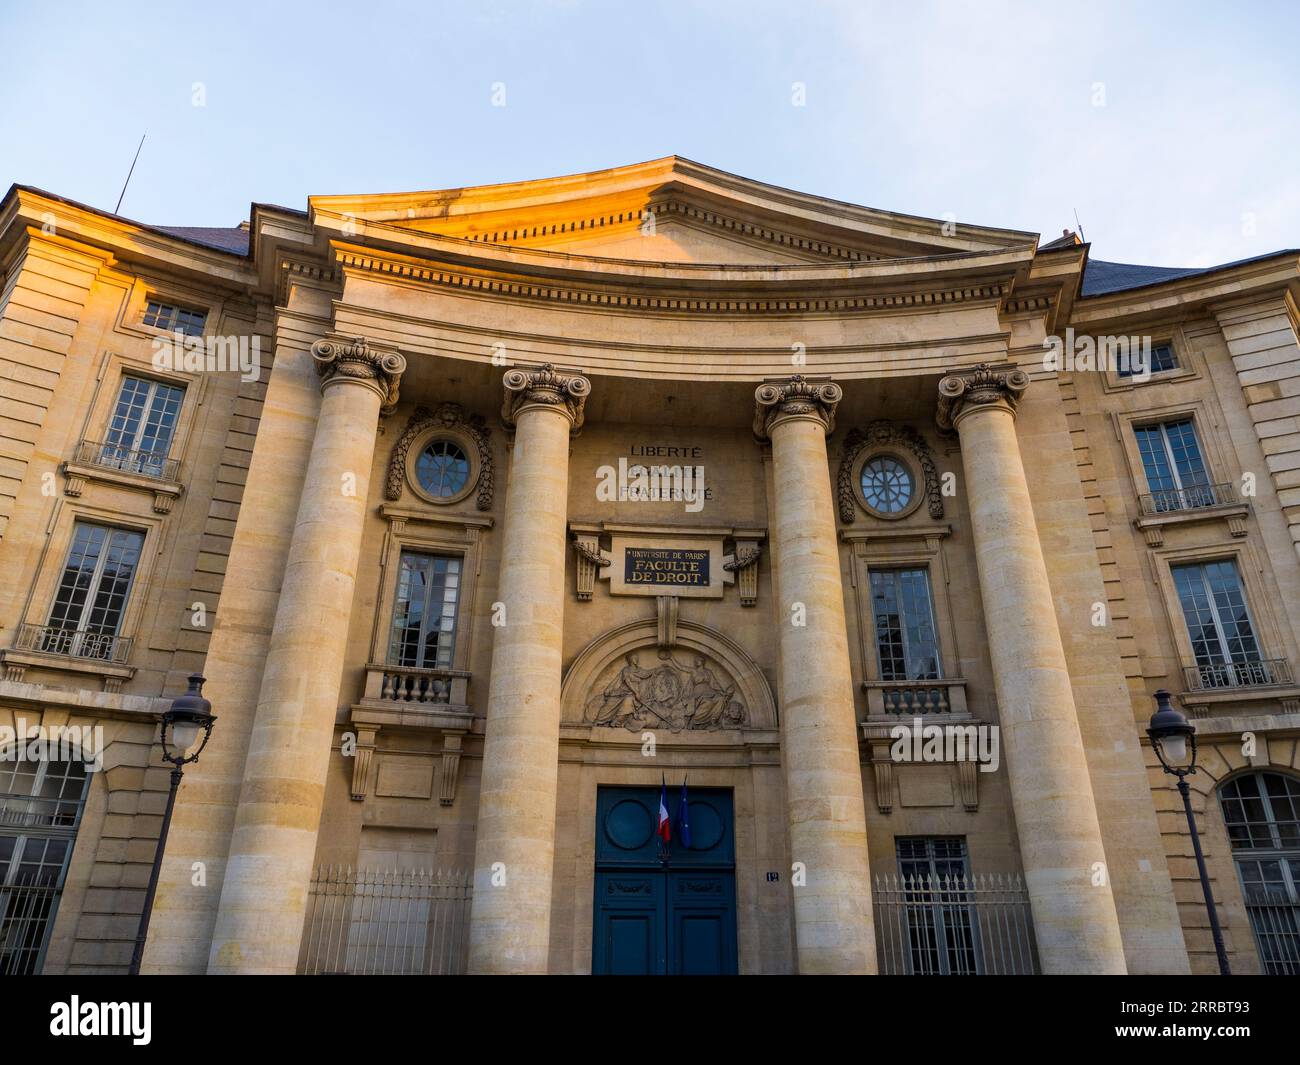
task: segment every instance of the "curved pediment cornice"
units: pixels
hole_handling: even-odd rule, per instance
[[[668,260],[776,265],[822,261],[859,261],[994,250],[1036,244],[1037,234],[895,213],[807,194],[734,175],[674,155],[658,160],[589,173],[505,184],[408,193],[311,197],[311,219],[334,216],[474,242],[651,262]],[[686,226],[696,231],[686,250],[670,242],[638,240],[650,214],[655,222]]]

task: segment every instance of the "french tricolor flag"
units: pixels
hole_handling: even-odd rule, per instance
[[[661,793],[658,816],[657,834],[666,845],[671,842],[671,822],[666,801],[666,780],[661,777]]]

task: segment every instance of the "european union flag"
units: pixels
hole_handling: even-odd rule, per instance
[[[681,789],[678,814],[679,828],[679,837],[684,847],[690,849],[691,843],[687,787],[685,777]]]

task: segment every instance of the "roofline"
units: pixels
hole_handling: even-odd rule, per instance
[[[1154,315],[1162,318],[1175,309],[1184,310],[1199,306],[1213,307],[1241,300],[1257,299],[1268,293],[1290,291],[1300,297],[1299,251],[1288,249],[1206,269],[1191,275],[1076,299],[1070,321],[1080,325],[1122,321]]]
[[[126,216],[107,211],[37,187],[14,182],[0,200],[0,215],[13,198],[20,193],[25,192],[83,211],[142,229],[171,240],[201,248],[207,251],[240,259],[251,260],[253,247],[251,238],[248,250],[243,254],[179,235],[155,224],[144,223]],[[176,227],[181,228],[237,228],[233,227]]]
[[[1154,268],[1159,269],[1184,269],[1190,271],[1182,276],[1151,281],[1112,291],[1087,295],[1082,292],[1082,286],[1090,255],[1091,243],[1085,243],[1085,260],[1079,278],[1079,290],[1076,298],[1081,301],[1101,300],[1123,296],[1146,289],[1195,281],[1213,275],[1261,263],[1271,259],[1289,257],[1300,257],[1300,249],[1283,249],[1228,263],[1202,268],[1188,267]],[[1120,265],[1141,266],[1145,264],[1116,264]]]
[[[551,186],[572,186],[576,193],[599,194],[601,190],[589,187],[614,177],[635,177],[638,171],[661,172],[667,181],[675,171],[682,176],[694,176],[731,189],[765,195],[776,202],[817,206],[823,210],[840,209],[851,214],[858,213],[877,221],[889,220],[904,225],[940,228],[947,224],[946,220],[882,209],[791,189],[712,167],[680,155],[670,155],[633,164],[548,177],[481,185],[375,194],[334,194],[308,196],[309,212],[313,215],[317,209],[337,213],[343,204],[364,200],[377,201],[388,199],[399,202],[419,197],[452,197],[461,201],[477,197],[499,196],[503,191],[512,190],[522,193]],[[1039,244],[1040,233],[965,223],[959,228],[1005,248],[1028,243]]]

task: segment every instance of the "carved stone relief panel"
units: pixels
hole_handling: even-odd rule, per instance
[[[634,730],[664,728],[673,732],[741,727],[746,723],[747,711],[737,685],[719,663],[701,654],[675,652],[648,647],[627,653],[623,658],[610,664],[596,679],[595,685],[585,705],[584,720],[593,725]]]

